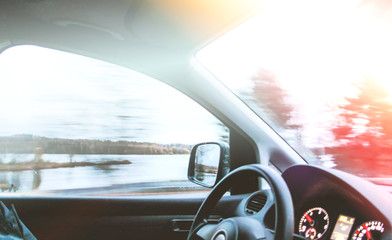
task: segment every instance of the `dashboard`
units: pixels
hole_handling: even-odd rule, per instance
[[[348,240],[392,240],[392,195],[373,184],[367,181],[341,171],[330,169],[323,169],[315,166],[305,165],[297,165],[287,169],[282,175],[289,188],[293,201],[295,221],[294,232],[295,234],[294,239]],[[239,211],[244,215],[252,215],[264,211],[269,211],[264,219],[265,225],[268,229],[274,229],[275,220],[273,202],[273,193],[268,189],[254,193],[244,200],[239,207]]]
[[[380,189],[375,185],[362,179],[337,170],[327,169],[306,165],[297,165],[286,170],[283,175],[292,195],[295,213],[295,233],[307,239],[355,240],[365,240],[367,239],[378,240],[392,239],[391,225],[392,213],[392,196],[387,192]]]

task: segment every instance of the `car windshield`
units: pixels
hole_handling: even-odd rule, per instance
[[[360,1],[316,1],[300,0],[298,1],[264,1],[260,14],[210,44],[197,53],[197,57],[206,68],[225,84],[299,153],[309,163],[342,170],[382,184],[392,184],[392,69],[390,65],[392,58],[392,6],[391,2],[366,0]]]

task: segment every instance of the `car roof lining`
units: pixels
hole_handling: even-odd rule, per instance
[[[7,0],[2,2],[0,13],[7,25],[1,27],[8,34],[8,39],[0,39],[0,41],[15,44],[32,44],[59,49],[103,59],[110,62],[114,61],[120,57],[128,64],[132,62],[134,65],[143,64],[140,60],[143,56],[152,54],[158,56],[185,55],[189,56],[206,44],[254,14],[259,1],[253,0],[215,0],[213,4],[208,0],[189,0],[185,1],[169,0],[118,0],[114,1],[98,0],[41,1],[37,0],[26,2],[20,5],[20,1]],[[126,51],[116,51],[117,44],[121,50],[126,46]],[[104,51],[103,46],[110,49]]]

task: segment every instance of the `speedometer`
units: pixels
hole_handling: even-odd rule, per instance
[[[379,221],[368,221],[358,226],[354,233],[352,237],[352,240],[369,240],[367,239],[376,240],[381,239],[381,236],[384,231],[384,226],[382,225],[384,224]]]
[[[299,233],[303,236],[310,239],[320,239],[327,230],[329,226],[329,218],[328,214],[325,209],[324,209],[320,207],[315,207],[305,212],[300,220],[299,227]]]

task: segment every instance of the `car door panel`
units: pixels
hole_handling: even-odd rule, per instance
[[[187,226],[194,216],[202,202],[204,198],[155,198],[151,197],[145,198],[53,198],[31,197],[18,198],[16,197],[6,197],[1,199],[7,206],[14,205],[22,222],[29,228],[38,239],[155,239],[184,239],[188,233],[183,226]],[[228,196],[221,200],[214,212],[212,218],[217,219],[228,216],[235,211],[235,208],[242,198],[239,196]]]

